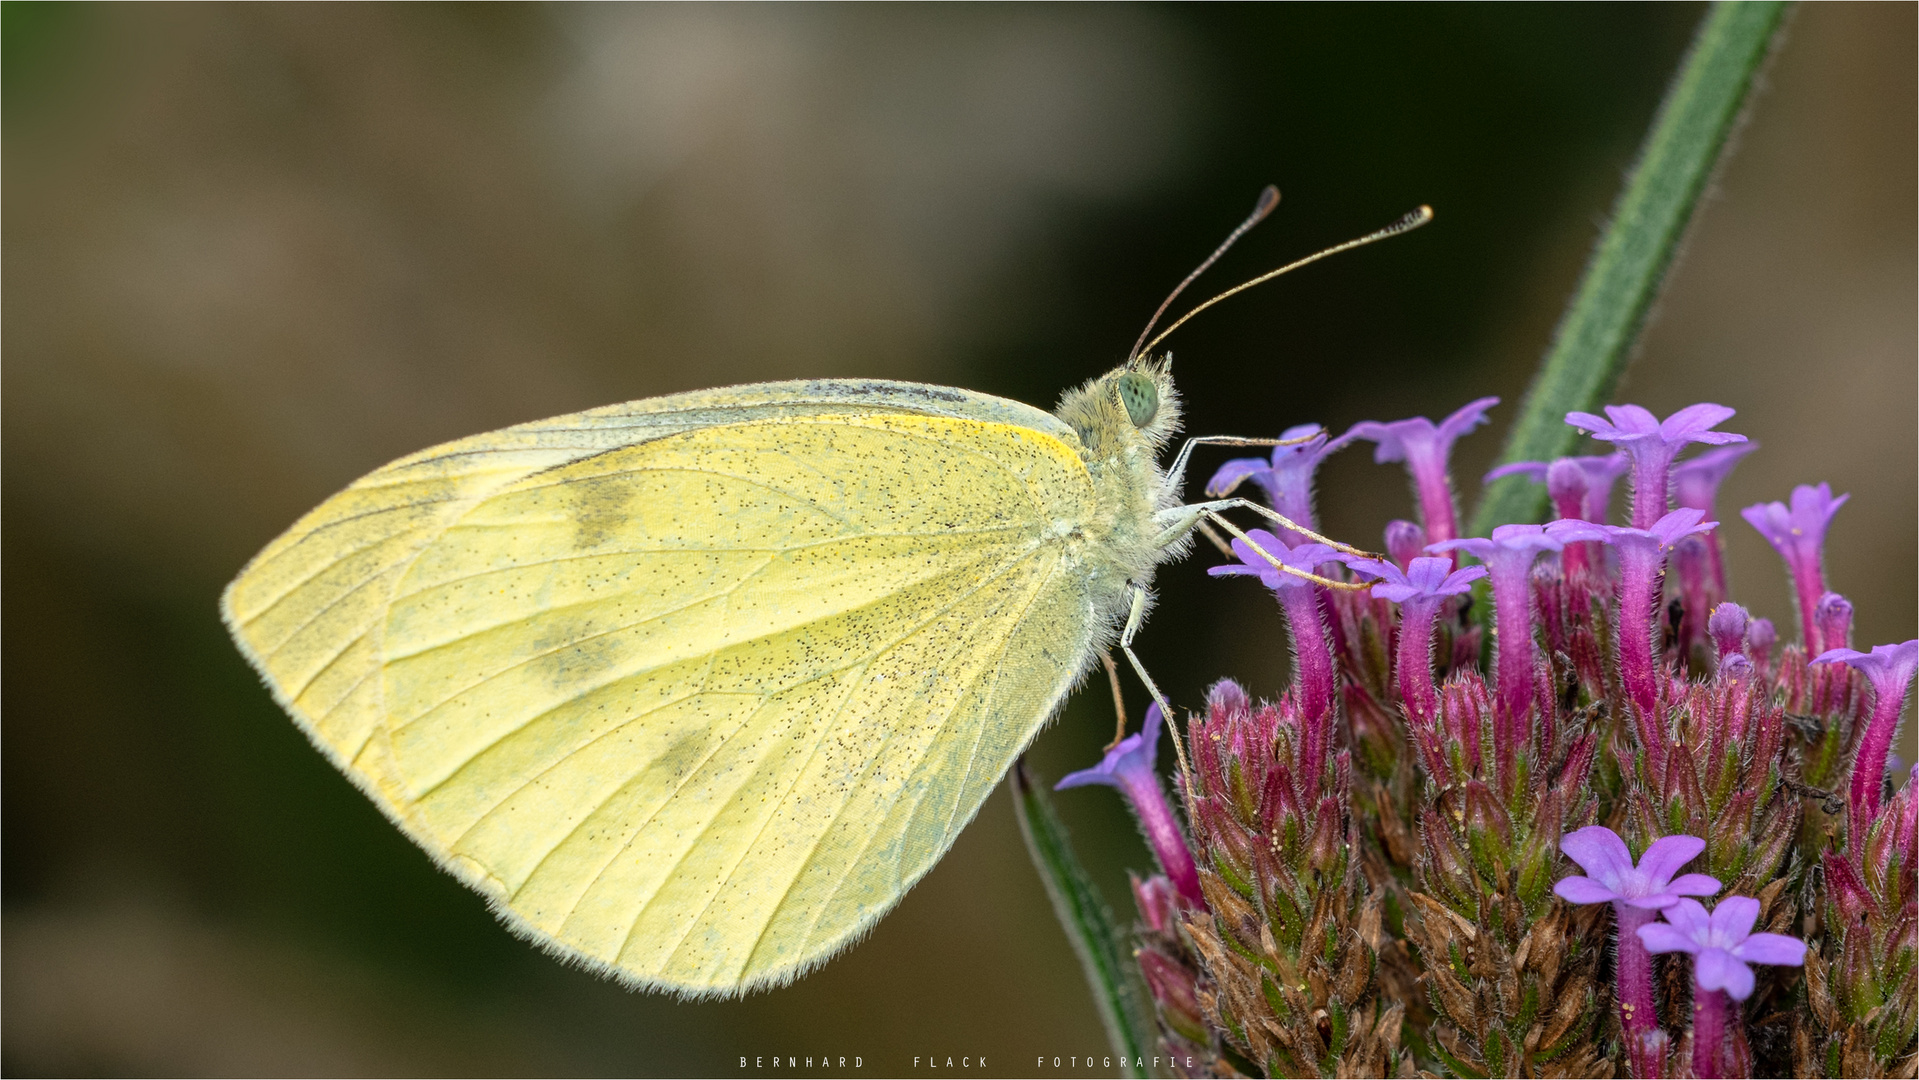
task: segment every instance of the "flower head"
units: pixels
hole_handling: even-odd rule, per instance
[[[1435,541],[1453,538],[1458,533],[1448,470],[1451,447],[1457,439],[1485,422],[1485,412],[1500,401],[1496,396],[1472,401],[1437,424],[1422,416],[1393,422],[1363,421],[1354,425],[1339,441],[1343,443],[1357,438],[1376,442],[1375,463],[1403,462],[1413,480],[1429,537]]]
[[[1603,826],[1587,826],[1561,837],[1561,851],[1586,871],[1586,876],[1569,876],[1560,880],[1553,889],[1558,896],[1574,904],[1610,902],[1644,910],[1664,909],[1680,901],[1681,895],[1715,895],[1721,886],[1718,880],[1706,874],[1673,875],[1705,849],[1704,839],[1683,835],[1663,837],[1648,846],[1636,866],[1624,841],[1610,829]]]
[[[1565,542],[1548,533],[1544,526],[1536,524],[1509,524],[1495,527],[1490,538],[1469,538],[1444,541],[1429,545],[1427,550],[1434,552],[1463,550],[1488,563],[1498,560],[1522,564],[1529,567],[1533,560],[1542,552],[1562,550]]]
[[[1606,418],[1583,412],[1568,412],[1565,422],[1601,440],[1612,442],[1631,455],[1633,478],[1633,525],[1644,530],[1665,514],[1672,462],[1679,450],[1689,443],[1725,444],[1747,441],[1744,435],[1713,431],[1713,427],[1736,414],[1733,408],[1702,402],[1680,410],[1661,422],[1649,411],[1637,405],[1605,406]]]
[[[1483,565],[1454,570],[1450,559],[1441,557],[1414,557],[1405,571],[1384,560],[1348,559],[1348,566],[1358,572],[1383,579],[1372,587],[1370,595],[1402,605],[1397,647],[1396,669],[1400,695],[1414,718],[1424,721],[1436,715],[1439,702],[1432,675],[1431,649],[1434,621],[1445,598],[1470,591],[1471,583],[1488,574]]]
[[[1683,952],[1693,955],[1695,984],[1703,990],[1722,990],[1735,1000],[1744,1001],[1754,990],[1754,977],[1749,965],[1755,963],[1797,967],[1804,963],[1807,947],[1804,941],[1786,935],[1750,932],[1761,911],[1759,901],[1738,895],[1720,901],[1710,915],[1698,901],[1681,899],[1664,909],[1665,922],[1647,924],[1636,931],[1647,950],[1654,953]]]
[[[1259,577],[1262,583],[1276,592],[1299,588],[1312,588],[1314,583],[1308,579],[1280,569],[1254,549],[1254,544],[1287,566],[1304,573],[1315,573],[1315,568],[1329,561],[1344,561],[1345,557],[1327,545],[1314,542],[1288,548],[1272,532],[1252,528],[1247,534],[1254,543],[1238,539],[1232,541],[1233,551],[1240,561],[1207,568],[1210,576],[1250,575]]]
[[[1486,567],[1476,566],[1453,570],[1450,559],[1433,557],[1414,558],[1406,571],[1384,560],[1350,559],[1346,563],[1352,570],[1382,579],[1372,587],[1371,595],[1399,604],[1415,599],[1440,599],[1470,591],[1471,583],[1487,575]]]
[[[1213,498],[1224,498],[1245,481],[1252,481],[1262,489],[1270,506],[1304,528],[1316,528],[1312,496],[1314,475],[1321,460],[1347,445],[1349,437],[1330,441],[1323,428],[1309,424],[1288,428],[1281,434],[1283,440],[1306,439],[1302,443],[1273,447],[1269,458],[1244,458],[1230,460],[1220,467],[1206,485],[1206,493]],[[1281,529],[1280,535],[1288,546],[1303,542],[1306,538],[1290,530]]]
[[[1752,505],[1742,510],[1742,515],[1792,566],[1810,558],[1816,566],[1830,520],[1849,498],[1849,493],[1834,497],[1828,484],[1823,482],[1815,486],[1799,485],[1793,489],[1789,505],[1777,501]]]

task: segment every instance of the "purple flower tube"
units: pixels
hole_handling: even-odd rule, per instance
[[[1195,865],[1183,832],[1166,799],[1155,768],[1156,749],[1164,717],[1156,703],[1149,707],[1140,733],[1123,739],[1108,751],[1098,765],[1066,775],[1055,786],[1055,791],[1086,785],[1103,785],[1118,788],[1130,804],[1163,871],[1187,903],[1203,910],[1206,906]]]
[[[1405,572],[1391,563],[1377,560],[1349,559],[1347,565],[1355,571],[1382,579],[1372,587],[1371,595],[1402,605],[1396,662],[1401,697],[1409,714],[1420,721],[1430,721],[1438,711],[1438,696],[1433,682],[1431,651],[1434,620],[1446,598],[1470,591],[1471,583],[1487,575],[1485,567],[1474,566],[1454,571],[1449,558],[1425,557],[1414,559]]]
[[[1867,825],[1878,812],[1887,758],[1900,721],[1904,700],[1919,665],[1919,638],[1899,644],[1875,646],[1869,654],[1842,647],[1820,654],[1812,663],[1845,663],[1866,675],[1875,691],[1873,711],[1852,767],[1849,795],[1849,822],[1853,843],[1863,842]]]
[[[1298,707],[1307,724],[1308,760],[1315,773],[1323,759],[1334,691],[1333,659],[1320,606],[1319,588],[1312,580],[1301,576],[1328,562],[1342,561],[1346,558],[1327,545],[1307,542],[1292,548],[1285,547],[1273,533],[1257,529],[1247,532],[1253,543],[1235,539],[1231,544],[1240,561],[1207,569],[1211,576],[1255,575],[1277,596],[1286,612],[1294,646]],[[1288,573],[1259,554],[1254,544],[1299,574]]]
[[[1502,777],[1506,776],[1515,749],[1524,738],[1538,680],[1538,661],[1533,636],[1534,605],[1531,584],[1531,567],[1541,553],[1561,551],[1569,541],[1604,539],[1601,527],[1578,521],[1559,521],[1550,526],[1512,524],[1495,527],[1489,539],[1461,539],[1432,544],[1427,548],[1434,553],[1461,549],[1481,560],[1489,572],[1495,609],[1497,681],[1501,705],[1495,742]]]
[[[1799,485],[1791,493],[1790,506],[1777,502],[1755,504],[1744,509],[1741,515],[1773,546],[1785,562],[1793,580],[1796,603],[1801,619],[1802,633],[1807,655],[1815,655],[1826,649],[1843,645],[1825,642],[1817,625],[1817,603],[1826,591],[1822,568],[1823,543],[1830,521],[1850,495],[1833,496],[1829,484],[1822,483],[1816,486]]]
[[[1661,576],[1667,555],[1680,540],[1716,527],[1717,522],[1701,522],[1702,512],[1688,508],[1668,512],[1649,529],[1608,526],[1601,527],[1617,553],[1620,563],[1618,648],[1621,677],[1630,698],[1638,708],[1641,737],[1657,769],[1664,769],[1664,742],[1655,712],[1657,705],[1656,639],[1659,623],[1657,616]]]

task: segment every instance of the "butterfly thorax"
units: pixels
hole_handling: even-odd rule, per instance
[[[1149,585],[1156,564],[1183,553],[1189,544],[1186,539],[1162,546],[1155,514],[1180,502],[1158,463],[1158,455],[1179,429],[1180,406],[1165,363],[1157,361],[1142,361],[1113,370],[1065,393],[1054,414],[1080,436],[1082,458],[1092,478],[1097,505],[1079,549],[1093,602],[1115,615],[1126,605],[1127,584]],[[1136,396],[1130,411],[1120,383],[1131,374],[1136,385],[1150,386],[1145,410]]]

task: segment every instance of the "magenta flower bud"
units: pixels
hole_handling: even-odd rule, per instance
[[[1749,1075],[1743,1066],[1744,1047],[1731,1002],[1747,1000],[1756,985],[1750,964],[1802,966],[1808,946],[1796,937],[1751,931],[1762,909],[1758,900],[1737,895],[1720,901],[1710,915],[1698,901],[1683,899],[1664,909],[1665,922],[1640,926],[1636,934],[1649,953],[1687,952],[1693,958],[1695,1015],[1692,1063],[1694,1077],[1713,1078]]]
[[[1365,439],[1376,443],[1375,463],[1403,462],[1412,480],[1428,538],[1434,542],[1452,539],[1458,535],[1456,511],[1449,473],[1450,451],[1455,440],[1485,422],[1485,412],[1500,401],[1496,396],[1474,400],[1436,425],[1427,418],[1419,417],[1388,423],[1365,421],[1355,424],[1340,440]]]
[[[1347,559],[1327,545],[1314,542],[1287,548],[1270,532],[1254,528],[1247,533],[1254,543],[1236,539],[1231,542],[1239,562],[1208,568],[1209,576],[1255,575],[1276,594],[1286,612],[1294,646],[1296,701],[1300,713],[1308,725],[1306,759],[1315,784],[1324,754],[1334,692],[1333,661],[1317,586],[1309,579],[1284,571],[1254,550],[1253,543],[1290,569],[1309,574],[1325,563]]]
[[[1203,1018],[1204,1013],[1197,995],[1196,974],[1178,961],[1153,949],[1141,949],[1137,955],[1142,976],[1163,1020],[1172,1031],[1194,1045],[1206,1045],[1209,1035]]]
[[[1403,569],[1408,567],[1412,560],[1422,555],[1427,543],[1425,530],[1416,523],[1397,518],[1387,524],[1384,535],[1387,554]]]
[[[1372,587],[1371,596],[1401,604],[1401,621],[1396,662],[1400,692],[1409,713],[1419,720],[1431,720],[1437,707],[1437,693],[1433,683],[1431,652],[1434,619],[1446,598],[1470,591],[1471,583],[1487,575],[1485,567],[1474,566],[1454,571],[1448,558],[1421,557],[1413,560],[1405,571],[1389,562],[1350,558],[1346,564],[1354,571],[1382,579]]]
[[[1569,876],[1556,883],[1554,893],[1571,904],[1613,903],[1617,938],[1616,994],[1622,1025],[1629,1041],[1658,1028],[1650,955],[1637,932],[1653,920],[1657,911],[1678,904],[1683,896],[1712,896],[1722,887],[1717,879],[1705,874],[1674,875],[1705,849],[1705,840],[1690,836],[1667,836],[1651,843],[1635,866],[1625,842],[1609,828],[1591,825],[1561,837],[1561,852],[1587,872],[1585,876]]]
[[[1662,516],[1650,529],[1602,526],[1617,553],[1620,563],[1618,648],[1621,677],[1630,697],[1638,707],[1641,735],[1657,769],[1664,770],[1664,742],[1655,713],[1657,701],[1656,667],[1660,581],[1667,555],[1680,540],[1716,527],[1717,522],[1701,522],[1702,512],[1687,507]]]
[[[1750,620],[1748,611],[1741,605],[1729,602],[1721,604],[1714,608],[1708,620],[1708,630],[1712,637],[1720,663],[1734,655],[1744,655]]]
[[[1560,519],[1587,519],[1587,501],[1590,491],[1590,484],[1587,473],[1576,460],[1568,458],[1554,460],[1547,468],[1544,479],[1551,500]]]
[[[1899,644],[1875,646],[1869,654],[1845,648],[1831,650],[1818,656],[1812,663],[1844,662],[1865,675],[1873,687],[1875,696],[1873,710],[1852,768],[1849,796],[1849,821],[1854,844],[1859,842],[1878,810],[1887,758],[1898,728],[1904,700],[1919,665],[1919,638]]]
[[[1750,679],[1755,669],[1752,661],[1744,654],[1736,653],[1718,661],[1718,674],[1725,679],[1734,682],[1742,682]]]
[[[1055,790],[1095,784],[1119,788],[1136,815],[1141,828],[1163,871],[1188,903],[1203,910],[1206,906],[1194,863],[1183,832],[1166,799],[1155,768],[1156,749],[1164,717],[1157,703],[1149,707],[1140,733],[1123,739],[1108,751],[1098,765],[1066,775],[1055,786]]]
[[[1639,529],[1649,529],[1667,513],[1670,472],[1674,456],[1687,444],[1697,442],[1717,445],[1747,441],[1746,436],[1709,430],[1734,415],[1736,410],[1715,404],[1703,403],[1685,407],[1661,422],[1649,411],[1637,405],[1605,406],[1606,418],[1583,412],[1567,413],[1566,423],[1590,433],[1594,438],[1615,443],[1632,457],[1633,515],[1632,526]]]
[[[1824,537],[1832,518],[1850,495],[1832,496],[1829,484],[1822,483],[1816,486],[1799,485],[1792,491],[1790,508],[1779,502],[1755,504],[1744,509],[1741,514],[1775,549],[1785,562],[1792,578],[1807,655],[1814,655],[1829,647],[1844,647],[1825,643],[1819,636],[1816,623],[1817,601],[1825,592],[1822,562]]]
[[[1759,662],[1768,661],[1776,644],[1777,636],[1775,627],[1770,619],[1760,617],[1752,620],[1748,630],[1747,643],[1749,655]]]
[[[1349,437],[1330,442],[1322,427],[1309,424],[1286,428],[1281,437],[1288,440],[1312,436],[1308,441],[1295,445],[1274,447],[1269,459],[1255,458],[1234,459],[1225,463],[1208,482],[1205,491],[1211,498],[1223,498],[1248,479],[1260,487],[1274,510],[1304,528],[1316,530],[1313,495],[1314,475],[1321,460],[1347,445]],[[1307,537],[1283,526],[1278,532],[1284,544],[1289,547],[1307,542]]]
[[[1829,650],[1851,648],[1851,626],[1854,612],[1853,605],[1842,595],[1832,592],[1822,594],[1815,610],[1815,620],[1825,647]]]
[[[1169,878],[1163,875],[1153,875],[1143,880],[1136,875],[1128,875],[1138,909],[1144,922],[1155,932],[1172,935],[1177,935],[1177,912],[1179,904],[1179,895]]]

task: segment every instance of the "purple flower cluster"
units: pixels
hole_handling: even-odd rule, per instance
[[[1391,1062],[1397,1018],[1381,1004],[1425,994],[1436,1013],[1422,1044],[1445,1072],[1492,1075],[1609,1068],[1639,1076],[1665,1075],[1673,1048],[1690,1046],[1692,1076],[1747,1076],[1755,1066],[1740,1004],[1758,995],[1778,1011],[1790,984],[1755,976],[1754,965],[1813,966],[1804,991],[1820,1030],[1790,1067],[1817,1069],[1869,1045],[1847,1068],[1873,1072],[1910,1050],[1919,850],[1919,775],[1888,800],[1887,764],[1919,666],[1919,640],[1854,650],[1852,602],[1829,589],[1822,564],[1825,533],[1845,498],[1821,483],[1741,512],[1782,556],[1792,580],[1801,641],[1781,646],[1772,622],[1731,601],[1715,506],[1722,483],[1757,444],[1718,428],[1734,410],[1707,402],[1661,418],[1634,404],[1565,417],[1613,452],[1499,466],[1485,480],[1520,475],[1545,486],[1555,519],[1495,526],[1487,537],[1463,536],[1448,464],[1455,440],[1483,424],[1497,398],[1479,398],[1445,418],[1358,423],[1336,439],[1309,425],[1287,431],[1304,442],[1224,465],[1207,485],[1216,497],[1250,482],[1291,522],[1317,529],[1312,478],[1325,457],[1361,439],[1375,443],[1375,462],[1405,465],[1418,513],[1385,529],[1386,558],[1359,557],[1287,528],[1249,530],[1211,576],[1257,578],[1283,608],[1294,678],[1278,705],[1254,705],[1234,682],[1220,682],[1190,729],[1194,772],[1183,780],[1190,844],[1152,769],[1161,715],[1060,787],[1108,783],[1127,794],[1164,874],[1135,885],[1146,930],[1139,960],[1163,1022],[1189,1047],[1232,1046],[1264,1069],[1329,1068],[1322,1016],[1376,993],[1367,1062]],[[1590,985],[1607,967],[1546,961],[1521,943],[1600,933],[1612,926],[1615,1036],[1565,1010],[1604,999]],[[1654,955],[1689,956],[1694,1017],[1689,1041],[1662,1027]],[[1383,895],[1405,912],[1405,949],[1376,951],[1377,923],[1349,924]],[[1565,1017],[1545,1030],[1498,1011],[1516,986]],[[1799,897],[1783,888],[1794,846],[1818,851],[1819,885]],[[1315,961],[1332,983],[1268,978],[1310,957],[1318,934],[1349,943]],[[1823,953],[1796,938],[1755,928],[1823,925]],[[1631,475],[1631,514],[1611,522],[1611,494],[1620,476]],[[1835,819],[1803,810],[1806,793],[1845,806]],[[1477,617],[1493,631],[1490,670],[1481,672]],[[1490,592],[1490,611],[1472,608],[1476,586]],[[1765,1068],[1783,1068],[1773,1039]],[[1559,875],[1562,854],[1584,873]]]

